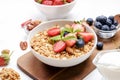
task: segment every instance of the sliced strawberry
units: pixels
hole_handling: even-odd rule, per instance
[[[53,48],[54,52],[58,53],[59,52],[63,52],[61,51],[65,50],[66,46],[66,43],[62,41],[60,41],[56,42],[53,46]]]
[[[65,0],[69,3],[73,1],[74,0]]]
[[[60,28],[52,28],[47,31],[47,32],[49,36],[55,36],[60,34]]]
[[[31,24],[32,19],[30,19],[26,21],[21,24],[21,27],[23,27],[29,24],[30,22]]]
[[[53,1],[51,0],[43,0],[41,4],[48,5],[53,5]]]
[[[80,30],[80,32],[85,32],[85,27],[84,27],[80,24],[74,24],[72,25],[73,31]]]
[[[93,39],[94,37],[93,33],[82,32],[78,32],[78,34],[82,39],[83,37],[83,39],[86,43]]]
[[[72,47],[74,44],[75,46],[76,40],[68,40],[64,42],[66,43],[66,45],[70,47]]]
[[[53,5],[63,5],[64,3],[64,1],[62,0],[54,0]]]
[[[76,42],[76,40],[66,40],[65,42],[67,46],[72,47]],[[77,39],[76,34],[75,34],[70,33],[65,36],[66,37],[71,36],[75,36]]]

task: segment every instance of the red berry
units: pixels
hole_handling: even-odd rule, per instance
[[[55,36],[60,34],[60,28],[52,28],[47,31],[47,32],[49,36]]]
[[[63,5],[64,3],[64,1],[62,0],[54,0],[53,5]]]
[[[76,40],[66,40],[65,42],[67,46],[72,47],[76,42]],[[68,34],[64,37],[73,36],[77,38],[75,34],[70,33]]]
[[[83,39],[86,43],[93,39],[94,37],[93,33],[82,32],[78,32],[78,34],[82,39],[83,37]]]
[[[72,25],[73,31],[80,30],[80,32],[85,32],[85,27],[84,27],[80,24],[74,24]]]
[[[48,5],[53,5],[53,1],[51,0],[43,0],[41,4]]]
[[[65,0],[69,3],[73,1],[74,0]]]
[[[61,51],[65,50],[66,46],[65,42],[61,41],[56,42],[53,46],[53,48],[54,52],[58,53],[59,52],[63,52]]]
[[[72,47],[76,42],[76,40],[66,40],[65,42],[67,46]]]
[[[0,66],[5,66],[6,64],[5,59],[2,57],[0,57]]]

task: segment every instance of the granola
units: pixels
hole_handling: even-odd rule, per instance
[[[94,39],[90,40],[89,42],[85,43],[84,47],[78,48],[75,46],[65,48],[67,49],[60,52],[57,52],[57,53],[53,50],[54,48],[53,44],[55,43],[50,40],[50,38],[52,37],[48,36],[48,30],[44,30],[46,31],[42,31],[34,35],[30,42],[31,48],[33,49],[41,55],[51,58],[60,59],[68,59],[76,57],[81,57],[79,56],[83,55],[87,53],[93,48],[94,44]],[[58,27],[57,25],[56,27]]]

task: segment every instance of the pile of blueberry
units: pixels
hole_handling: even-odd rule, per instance
[[[107,17],[103,15],[96,17],[96,19],[94,25],[95,27],[101,30],[108,31],[115,30],[117,25],[118,25],[118,23],[114,18],[114,16],[111,16]]]

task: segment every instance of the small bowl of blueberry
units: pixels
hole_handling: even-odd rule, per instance
[[[93,28],[98,36],[101,38],[108,39],[114,37],[112,36],[116,36],[114,35],[118,32],[120,25],[120,24],[117,23],[119,22],[114,19],[114,16],[111,16],[107,17],[103,15],[96,17],[96,19],[94,23],[94,27]]]

